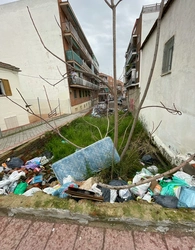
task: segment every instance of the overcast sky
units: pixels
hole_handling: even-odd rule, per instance
[[[104,0],[69,0],[73,10],[76,15],[78,20],[99,63],[100,67],[100,71],[109,75],[113,75],[112,43],[112,12]],[[130,38],[131,34],[135,21],[139,16],[143,5],[153,4],[161,2],[159,0],[122,0],[119,4],[117,8],[117,76],[119,79],[122,74],[123,69],[125,61],[125,54]],[[0,4],[11,2],[14,0],[0,0]],[[119,1],[115,0],[115,3]]]

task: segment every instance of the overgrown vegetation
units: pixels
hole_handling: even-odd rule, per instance
[[[60,132],[61,132],[63,136],[72,141],[76,144],[82,147],[85,147],[99,140],[107,135],[113,139],[114,137],[114,116],[109,116],[109,120],[110,126],[107,134],[107,127],[108,121],[106,117],[96,118],[89,115],[82,118],[78,118],[69,124],[61,128]],[[113,178],[121,178],[127,181],[133,177],[137,171],[140,171],[143,166],[140,161],[141,157],[145,154],[149,154],[153,155],[159,153],[155,147],[150,144],[148,136],[146,132],[142,123],[138,121],[135,129],[133,137],[131,146],[128,151],[126,155],[121,162],[115,165],[113,171]],[[54,154],[53,163],[73,153],[78,149],[64,140],[63,140],[58,136],[54,134],[48,134],[48,141],[45,148]],[[127,137],[130,130],[133,118],[130,113],[119,112],[119,141],[117,150],[120,155],[126,143]],[[110,173],[111,169],[108,168],[103,170],[98,174],[101,180],[107,183],[110,179]],[[86,175],[88,178],[93,175],[86,166]],[[165,171],[157,161],[156,164],[159,168],[160,172]]]

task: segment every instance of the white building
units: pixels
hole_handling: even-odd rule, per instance
[[[0,130],[7,130],[16,127],[24,125],[29,123],[28,115],[26,111],[22,109],[13,102],[15,102],[22,106],[22,107],[26,107],[17,90],[18,89],[20,89],[20,85],[18,76],[19,68],[16,67],[5,63],[0,62]],[[9,97],[11,101],[8,99]],[[7,97],[4,96],[6,95]]]
[[[154,106],[164,104],[166,107],[174,109],[174,105],[178,110],[182,112],[182,115],[174,115],[162,108],[146,108],[141,111],[141,116],[149,131],[164,154],[175,163],[179,163],[181,159],[186,158],[189,153],[195,153],[194,133],[195,125],[195,103],[194,99],[195,91],[194,85],[195,73],[195,56],[194,52],[195,36],[195,0],[190,0],[186,1],[180,0],[168,0],[164,8],[161,24],[159,48],[155,67],[149,91],[143,106]],[[156,35],[156,22],[142,46],[141,77],[140,85],[141,89],[141,98],[148,79],[153,57]],[[154,134],[153,132],[158,127]]]
[[[76,82],[72,82],[66,65],[63,61],[70,63],[76,69],[87,71],[97,74],[98,70],[93,68],[98,68],[93,52],[84,34],[68,1],[54,0],[20,0],[9,4],[0,5],[0,45],[1,43],[0,56],[1,60],[9,64],[16,65],[22,70],[19,74],[20,90],[26,101],[33,106],[31,107],[35,113],[47,119],[51,111],[55,111],[59,114],[68,114],[82,110],[90,107],[94,97],[93,93],[98,90],[95,79],[89,79],[88,75],[83,74],[79,74]],[[34,22],[43,42],[48,49],[57,56],[63,60],[58,59],[46,50],[40,40],[40,39],[33,26]],[[32,123],[37,120],[36,116],[29,115],[29,119]],[[62,75],[68,76],[68,79],[63,79]],[[31,19],[28,10],[29,8],[33,21]]]

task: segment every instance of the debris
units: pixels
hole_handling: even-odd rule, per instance
[[[178,207],[185,207],[195,209],[195,187],[188,187],[185,186],[181,187],[181,189],[178,203]]]
[[[22,167],[24,163],[20,158],[16,157],[11,157],[13,158],[8,158],[5,163],[6,163],[7,167],[13,169],[17,168],[21,168],[21,165]]]
[[[154,195],[153,198],[156,203],[164,207],[171,208],[177,208],[178,202],[178,198],[174,196],[164,195]]]
[[[85,199],[97,201],[103,201],[103,197],[101,196],[99,196],[94,192],[87,190],[82,189],[69,186],[68,189],[69,190],[64,191],[72,197],[74,198]]]

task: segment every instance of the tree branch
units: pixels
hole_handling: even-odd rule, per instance
[[[51,84],[51,83],[41,76],[39,75],[40,78],[50,85],[54,87],[55,86],[59,83],[63,81],[63,80],[69,78],[67,76],[62,78],[62,79],[55,83],[56,84]]]
[[[138,186],[143,184],[151,182],[151,181],[159,179],[163,177],[171,174],[177,171],[183,167],[188,163],[194,159],[195,155],[194,153],[193,155],[181,164],[179,166],[175,167],[172,169],[167,171],[162,174],[155,175],[154,177],[146,179],[147,180],[140,181],[136,183],[130,184],[132,185],[117,186],[113,186],[100,183],[98,183],[98,185],[105,188],[117,190],[124,189],[128,189],[132,187]]]
[[[111,4],[106,0],[104,0],[107,5],[111,8],[112,8]]]
[[[27,9],[31,20],[34,28],[38,36],[40,41],[44,48],[46,50],[52,55],[59,60],[64,63],[69,67],[75,71],[77,72],[84,73],[86,75],[93,77],[101,82],[106,85],[109,89],[112,95],[113,95],[113,91],[111,87],[101,78],[96,75],[82,70],[76,69],[64,60],[58,56],[49,49],[48,49],[44,43],[38,30],[36,26],[30,11],[29,7],[27,5]]]
[[[141,109],[150,108],[161,108],[166,110],[170,113],[174,115],[178,115],[176,114],[181,115],[182,115],[182,112],[177,109],[174,103],[173,105],[174,109],[170,108],[168,108],[161,102],[160,102],[162,106],[156,105],[150,105],[142,107],[141,108]]]
[[[115,7],[117,7],[117,5],[123,0],[119,0],[116,4]]]
[[[27,107],[28,105],[28,108],[24,108],[24,107],[13,100],[7,96],[6,95],[2,95],[5,97],[13,103],[15,104],[30,114],[33,115],[38,118],[45,122],[45,123],[51,127],[54,132],[58,134],[61,138],[65,140],[69,143],[77,148],[81,148],[79,149],[83,148],[73,143],[63,136],[58,129],[57,127],[57,129],[53,126],[50,124],[50,122],[36,114],[34,112],[29,106],[28,104],[18,89],[17,90],[18,92],[24,101],[26,105]]]

